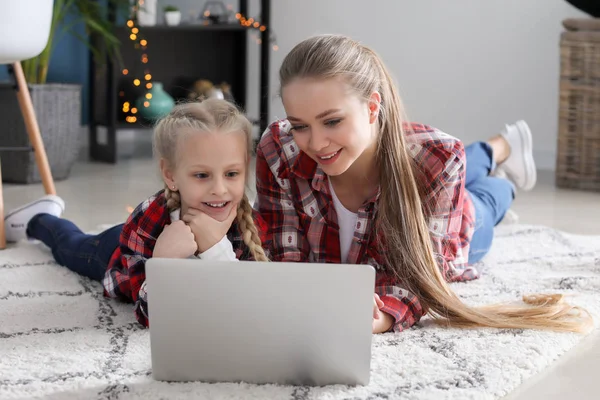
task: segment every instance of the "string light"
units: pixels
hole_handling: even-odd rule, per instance
[[[250,27],[258,30],[261,32],[265,32],[268,28],[253,18],[248,19],[239,12],[235,14],[235,18],[239,21],[240,25],[246,27]],[[274,43],[272,47],[273,51],[278,51],[279,47],[276,43],[275,35],[271,33],[269,40],[270,42]],[[262,44],[262,39],[256,39],[257,44]]]
[[[133,17],[144,4],[145,0],[138,0],[134,2],[132,10],[132,17],[125,23],[130,30],[129,38],[134,44],[134,49],[140,49],[145,50],[149,42],[145,38],[141,37],[140,28],[136,26],[135,18]],[[138,113],[139,111],[137,107],[131,107],[129,102],[125,101],[123,104],[122,111],[126,114],[130,114],[125,117],[125,121],[128,123],[133,123],[137,122],[137,117],[133,115]],[[152,77],[149,70],[144,71],[145,89],[150,90],[153,86],[151,81]],[[145,100],[143,104],[146,108],[150,106],[150,102],[148,100],[152,98],[152,93],[144,93]],[[148,54],[144,51],[139,60],[144,64],[148,64],[149,60]],[[133,77],[132,82],[135,87],[142,85],[142,78]],[[122,72],[124,76],[129,75],[130,71],[124,68]],[[120,97],[125,97],[124,90],[119,93]]]
[[[125,22],[130,31],[129,39],[134,43],[134,48],[145,50],[148,44],[147,40],[141,37],[140,29],[136,25],[133,17]],[[254,18],[247,18],[239,12],[235,14],[235,18],[239,21],[240,25],[263,32],[267,31],[267,27]],[[126,114],[131,113],[126,116],[125,121],[132,124],[137,122],[137,117],[132,114],[137,114],[139,110],[135,107],[131,107],[130,102],[126,101],[123,104],[122,111]],[[151,81],[152,77],[148,69],[144,73],[145,86],[146,90],[152,89],[153,85]],[[132,15],[135,15],[140,8],[144,5],[145,0],[138,0],[133,4],[132,11]],[[276,39],[274,34],[270,32],[269,42],[274,44],[272,47],[273,51],[278,51],[279,47],[276,43]],[[152,99],[152,94],[148,92],[144,95],[145,99],[143,106],[147,109],[150,105],[150,99]],[[149,60],[148,54],[144,52],[140,59],[143,64],[148,64]],[[140,78],[134,78],[132,81],[134,86],[139,87],[142,83]],[[129,75],[130,71],[127,69],[122,69],[123,76]],[[204,15],[207,19],[211,14],[209,10],[205,10]],[[262,39],[258,36],[256,40],[258,44],[262,44]],[[119,97],[125,97],[124,91],[119,91]],[[232,6],[228,4],[227,9],[232,10]],[[209,21],[204,21],[205,26],[209,24]]]

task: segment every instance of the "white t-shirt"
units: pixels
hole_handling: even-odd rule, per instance
[[[231,243],[225,235],[220,242],[217,243],[212,247],[206,250],[205,252],[198,254],[198,256],[192,256],[189,258],[197,258],[205,260],[224,261],[239,261],[236,256]],[[171,222],[174,222],[180,220],[180,209],[176,209],[170,213]]]
[[[348,255],[352,242],[358,219],[358,214],[352,212],[345,208],[335,193],[333,186],[329,180],[329,185],[338,219],[340,244],[341,258],[342,263],[347,262]]]

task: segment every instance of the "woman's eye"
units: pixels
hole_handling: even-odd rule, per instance
[[[295,125],[290,128],[290,131],[294,131],[301,132],[306,130],[307,129],[307,125]]]
[[[334,127],[338,125],[341,121],[341,119],[333,119],[335,120],[330,120],[325,122],[325,126],[326,125],[329,127]]]
[[[237,177],[239,174],[239,172],[235,171],[231,171],[233,172],[228,172],[226,175],[227,177],[232,178]]]
[[[199,173],[195,174],[195,177],[199,179],[204,179],[208,178],[208,174],[204,173]]]

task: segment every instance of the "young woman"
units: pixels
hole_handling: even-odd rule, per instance
[[[531,151],[531,133],[523,121],[510,125],[500,135],[465,148],[459,140],[432,127],[404,122],[400,98],[391,76],[380,57],[372,50],[347,37],[336,35],[321,35],[302,41],[286,56],[280,69],[281,95],[288,119],[272,124],[262,137],[257,154],[257,207],[272,232],[271,257],[273,261],[286,261],[370,264],[378,269],[374,298],[373,332],[400,331],[412,326],[427,312],[441,322],[460,327],[541,328],[579,332],[590,327],[588,315],[573,316],[574,308],[562,302],[561,296],[525,297],[526,301],[537,305],[471,307],[463,304],[446,282],[471,280],[479,276],[472,264],[482,258],[491,246],[494,226],[501,221],[515,195],[515,186],[527,190],[535,184],[535,168]],[[490,176],[498,164],[510,180]]]

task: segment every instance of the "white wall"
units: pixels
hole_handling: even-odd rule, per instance
[[[504,123],[523,118],[528,121],[533,131],[538,167],[548,169],[554,168],[557,131],[559,60],[559,36],[562,29],[561,22],[564,18],[584,15],[562,0],[451,0],[272,0],[272,24],[280,49],[272,54],[272,94],[271,119],[286,117],[277,94],[278,88],[277,71],[286,53],[297,43],[310,35],[322,33],[339,33],[352,36],[378,51],[397,78],[409,116],[412,120],[430,124],[460,138],[467,143],[484,138],[500,130]],[[257,54],[251,54],[249,77],[258,77]],[[255,95],[249,98],[249,111],[256,112]]]

